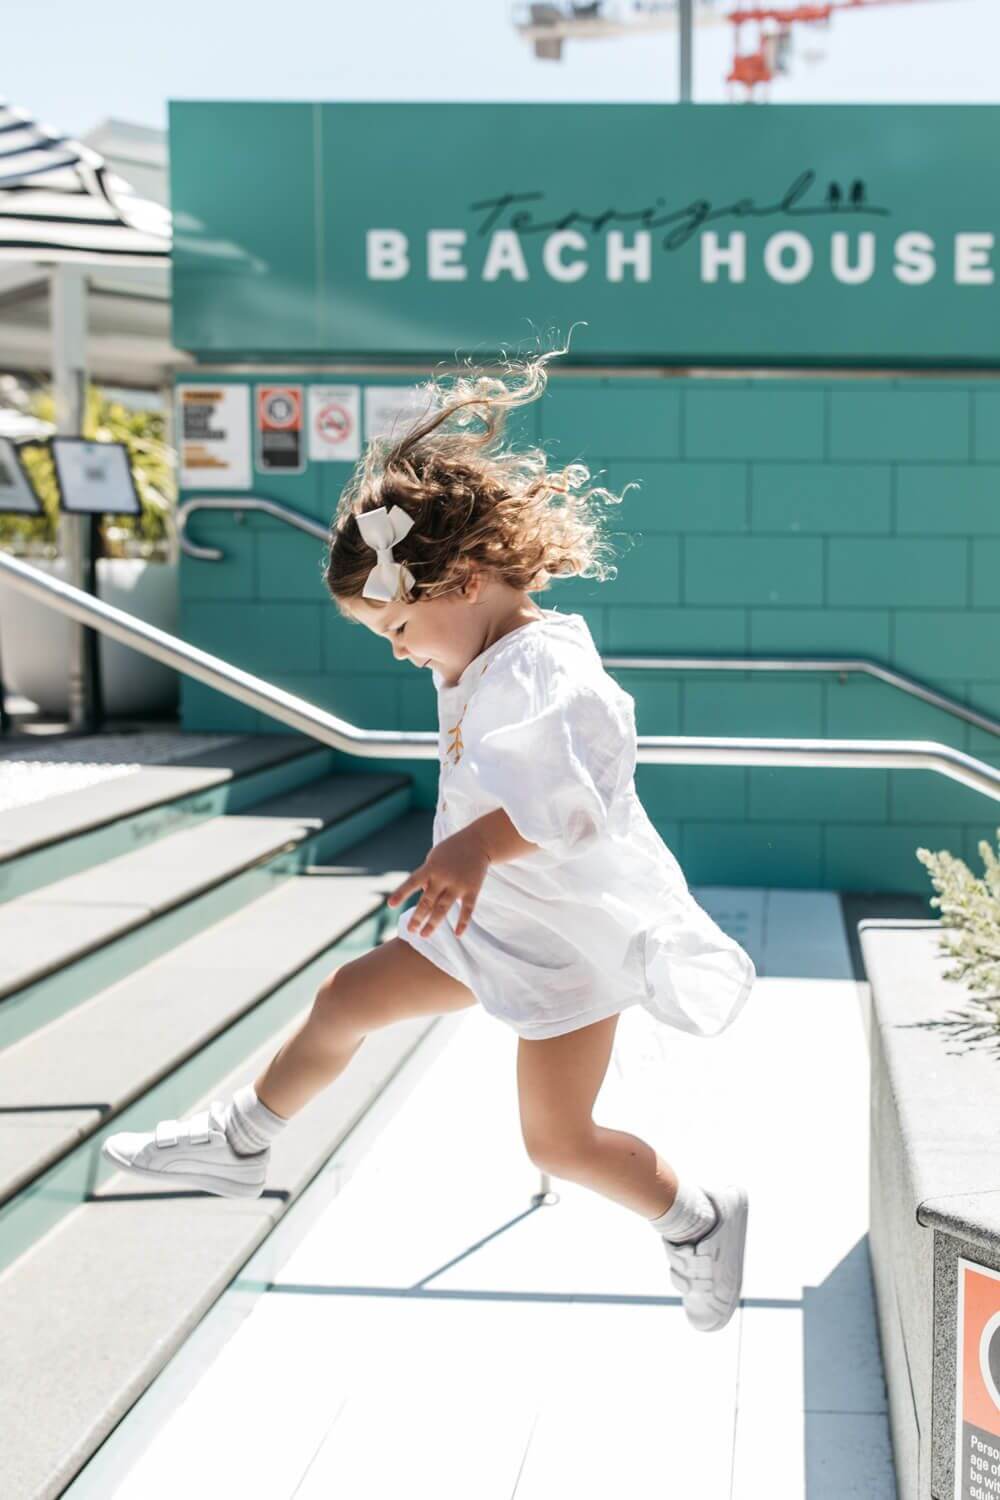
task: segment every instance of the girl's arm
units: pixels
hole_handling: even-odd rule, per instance
[[[490,862],[500,863],[539,849],[539,845],[529,842],[522,837],[503,808],[498,808],[468,824],[462,831],[478,837]]]
[[[500,863],[540,847],[522,838],[502,807],[475,820],[434,846],[421,866],[410,874],[386,899],[391,908],[412,890],[421,889],[423,894],[411,917],[411,928],[416,929],[421,921],[420,936],[430,936],[456,899],[462,904],[455,932],[460,937],[468,924],[490,863]]]

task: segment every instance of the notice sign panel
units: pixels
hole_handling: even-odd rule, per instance
[[[257,441],[256,468],[262,472],[302,473],[305,467],[303,440],[303,387],[299,385],[261,385],[256,387],[256,425]]]
[[[0,513],[13,513],[27,515],[42,515],[44,510],[34,492],[14,444],[9,438],[0,437]]]
[[[956,1391],[956,1439],[954,1500],[1000,1500],[1000,1273],[959,1257],[957,1262]]]
[[[308,393],[309,432],[309,461],[354,461],[360,457],[361,447],[360,418],[360,388],[356,385],[344,386],[310,385]]]
[[[406,430],[431,413],[439,405],[432,393],[420,387],[398,385],[394,386],[367,386],[364,395],[365,419],[365,440],[370,441],[376,437],[400,438]]]
[[[141,506],[131,469],[126,445],[115,442],[96,442],[73,436],[55,436],[50,440],[61,507],[67,513],[94,514],[141,514]]]
[[[248,489],[251,484],[249,390],[243,383],[181,384],[176,387],[177,427],[179,451],[180,487],[187,489]]]

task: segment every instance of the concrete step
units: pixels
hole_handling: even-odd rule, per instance
[[[276,874],[291,874],[311,858],[304,844],[326,829],[337,829],[333,848],[341,848],[399,816],[411,805],[411,777],[397,772],[330,776],[255,804],[251,812],[211,818],[0,906],[0,1047],[10,1045],[125,975],[267,890]]]
[[[213,943],[208,933],[198,940],[198,965],[164,963],[160,975],[173,975],[182,986],[129,992],[157,1039],[158,1054],[122,994],[104,994],[73,1018],[62,1039],[70,1054],[78,1047],[88,1087],[118,1094],[113,1109],[70,1110],[65,1125],[90,1132],[85,1140],[0,1212],[0,1248],[23,1240],[0,1274],[0,1312],[6,1356],[0,1364],[0,1399],[12,1439],[0,1449],[0,1493],[12,1500],[45,1500],[58,1496],[153,1379],[439,1019],[418,1018],[372,1034],[341,1079],[310,1102],[274,1145],[266,1192],[257,1200],[226,1200],[207,1193],[150,1184],[115,1170],[99,1154],[100,1141],[113,1129],[149,1129],[160,1118],[185,1116],[252,1079],[307,1016],[318,982],[343,959],[344,943],[317,953],[326,905],[328,934],[342,932],[362,917],[346,947],[351,955],[393,934],[396,916],[380,931],[376,917],[364,918],[426,853],[432,815],[421,809],[343,849],[340,863],[291,878],[265,899],[253,928],[234,918]],[[76,1080],[66,1054],[57,1046],[46,1063],[34,1052],[32,1069],[53,1068],[54,1091],[40,1070],[34,1080],[59,1104]],[[139,1098],[115,1056],[100,1057],[102,1045],[110,1055],[126,1045],[135,1067],[148,1073],[187,1053],[188,1057]],[[255,964],[267,963],[268,940],[283,944],[290,981],[263,998]],[[103,1013],[90,1028],[84,1014],[91,1008]],[[272,985],[281,964],[276,961],[266,982]],[[303,945],[314,957],[303,969]]]
[[[336,769],[334,752],[299,734],[233,736],[229,742],[163,764],[145,765],[115,778],[16,807],[0,810],[0,903],[209,818],[243,809],[267,796],[280,793]]]
[[[417,809],[364,841],[364,869],[355,874],[353,864],[323,867],[326,873],[275,877],[269,890],[222,920],[103,989],[61,1017],[0,1052],[0,1204],[6,1202],[95,1131],[110,1133],[110,1121],[234,1022],[381,909],[386,895],[423,859],[430,841],[432,813]],[[0,1245],[0,1265],[11,1254],[11,1243]],[[319,786],[314,801],[322,806],[323,786]],[[385,913],[395,927],[396,913]]]

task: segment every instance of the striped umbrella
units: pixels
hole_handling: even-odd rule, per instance
[[[0,259],[51,267],[53,306],[53,383],[60,433],[79,433],[86,373],[84,265],[170,265],[171,216],[163,206],[139,197],[97,151],[36,121],[24,111],[0,101]],[[102,717],[95,632],[77,625],[72,632],[72,651],[77,667],[69,672],[70,733],[98,728]],[[59,521],[63,547],[69,559],[69,583],[94,588],[92,531],[97,518],[63,515]],[[3,682],[0,674],[0,735],[7,729]]]
[[[34,120],[24,111],[0,101],[0,259],[44,263],[79,262],[91,264],[169,265],[172,217],[165,207],[137,195],[126,181],[113,171],[97,151]]]

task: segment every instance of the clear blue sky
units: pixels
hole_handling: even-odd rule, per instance
[[[268,0],[182,0],[166,5],[136,4],[96,10],[75,0],[3,0],[4,73],[0,78],[0,96],[67,134],[81,134],[108,116],[166,129],[168,98],[657,101],[677,98],[677,45],[674,33],[569,44],[560,63],[538,61],[510,24],[507,0],[296,0],[283,6]],[[829,30],[797,27],[791,74],[772,83],[771,102],[1000,102],[1000,3],[996,0],[913,0],[836,16]],[[694,98],[703,102],[725,102],[733,32],[729,24],[699,28],[695,34]],[[822,46],[826,57],[809,62],[802,47]],[[756,37],[756,25],[743,28],[744,42]]]

